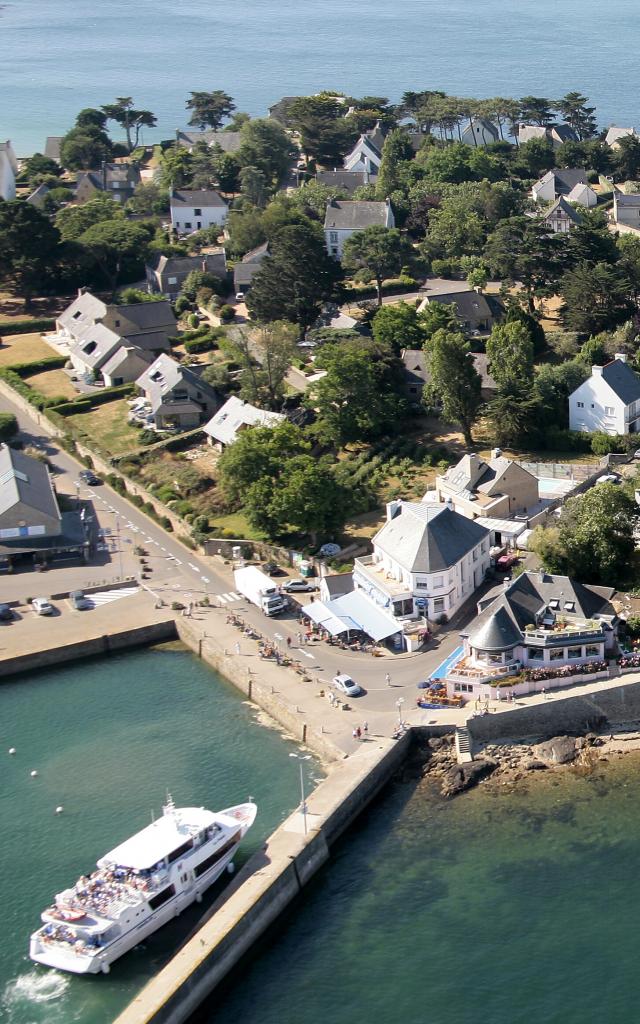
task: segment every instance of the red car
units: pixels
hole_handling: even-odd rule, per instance
[[[512,553],[500,556],[497,561],[496,566],[497,569],[502,572],[506,572],[519,561],[518,555]]]

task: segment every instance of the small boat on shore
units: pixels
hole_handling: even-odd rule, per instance
[[[169,796],[161,817],[97,861],[97,870],[79,879],[74,886],[57,895],[54,904],[41,914],[42,925],[30,938],[30,958],[38,963],[79,974],[109,972],[111,964],[193,903],[202,899],[203,892],[230,866],[240,842],[255,820],[257,809],[254,803],[243,803],[215,813],[202,808],[176,808]]]

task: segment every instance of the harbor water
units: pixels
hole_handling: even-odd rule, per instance
[[[640,948],[636,916],[640,901],[640,755],[631,753],[624,761],[605,766],[586,776],[568,771],[535,776],[513,789],[490,783],[447,803],[437,796],[430,783],[393,784],[363,816],[300,901],[224,995],[220,991],[198,1017],[198,1024],[228,1024],[259,1019],[261,1024],[319,1024],[524,1024],[626,1024],[637,1019],[637,983]]]
[[[292,0],[247,0],[243,3],[215,3],[210,0],[185,0],[179,6],[169,0],[101,0],[4,0],[0,5],[0,141],[10,137],[19,156],[43,149],[46,136],[65,134],[82,108],[110,103],[120,96],[133,96],[136,106],[152,110],[158,116],[158,130],[145,134],[145,142],[169,138],[188,121],[185,103],[190,91],[224,89],[234,97],[238,108],[260,117],[282,96],[305,94],[332,88],[357,96],[384,94],[396,103],[405,90],[441,89],[450,94],[478,97],[535,95],[557,98],[574,89],[586,93],[597,108],[600,126],[639,124],[636,98],[640,85],[640,64],[636,58],[640,37],[640,8],[635,0],[616,0],[605,9],[594,0],[567,0],[560,10],[555,0],[406,0],[400,7],[381,0],[326,0],[301,4]]]
[[[29,935],[39,924],[39,915],[56,893],[90,870],[100,856],[150,822],[152,809],[158,814],[168,789],[178,807],[191,805],[219,809],[252,797],[259,806],[258,818],[235,859],[240,866],[294,807],[299,799],[298,765],[287,756],[298,748],[272,728],[266,728],[234,689],[180,646],[172,644],[22,677],[0,685],[0,898],[3,920],[0,932],[0,1020],[5,1024],[108,1024],[197,924],[207,904],[197,904],[113,965],[110,976],[70,976],[33,964],[28,958]],[[225,875],[209,890],[212,897],[221,891],[229,876]],[[322,772],[311,760],[308,784]]]

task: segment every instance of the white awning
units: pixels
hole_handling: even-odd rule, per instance
[[[401,628],[394,618],[380,608],[362,591],[356,590],[330,601],[314,601],[304,607],[304,613],[333,636],[349,631],[363,631],[376,642],[399,632]]]

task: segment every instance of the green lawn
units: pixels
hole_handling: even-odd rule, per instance
[[[251,526],[243,512],[238,512],[224,516],[210,517],[210,525],[213,531],[222,530],[231,531],[235,537],[263,541],[268,539],[265,535]]]
[[[0,347],[0,366],[9,366],[16,363],[31,362],[45,358],[50,358],[58,355],[57,351],[43,341],[41,335],[37,333],[18,335],[8,335],[9,326],[2,325],[0,332],[2,343]]]
[[[99,406],[87,413],[77,413],[66,418],[71,425],[86,434],[96,449],[114,456],[137,450],[141,447],[139,443],[140,430],[128,425],[127,418],[129,407],[125,399],[120,399]]]

